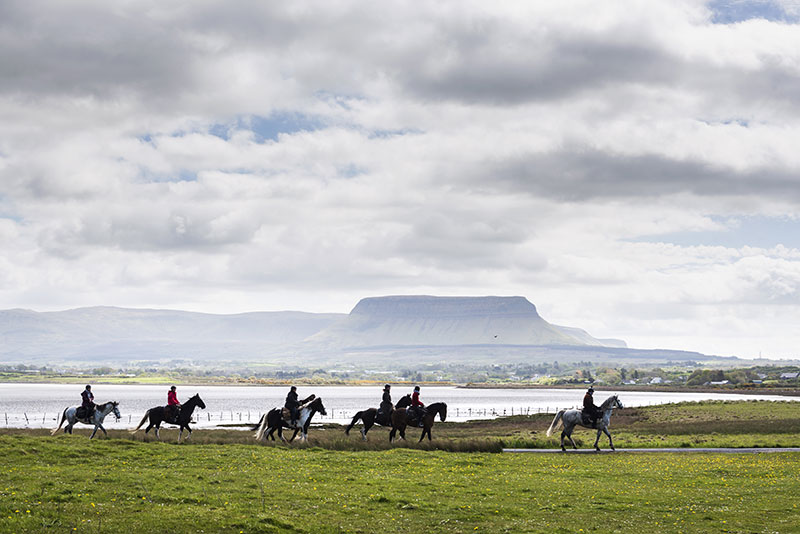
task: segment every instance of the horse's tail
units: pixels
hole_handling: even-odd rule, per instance
[[[63,423],[66,419],[66,413],[68,409],[69,408],[64,408],[66,409],[62,412],[62,416],[57,428],[51,431],[51,435],[55,435],[60,429]]]
[[[147,420],[149,416],[151,409],[148,409],[145,413],[143,417],[138,425],[135,429],[128,431],[132,434],[135,434],[144,424]]]
[[[254,435],[255,439],[259,441],[263,439],[266,430],[268,425],[266,420],[268,419],[267,414],[264,414],[261,419],[259,423],[257,431]]]
[[[546,433],[546,436],[550,437],[555,429],[559,422],[562,422],[562,418],[565,411],[564,409],[558,411]]]
[[[345,434],[348,435],[350,431],[357,422],[362,418],[363,412],[364,411],[360,411],[355,414],[355,415],[352,420],[345,430]]]

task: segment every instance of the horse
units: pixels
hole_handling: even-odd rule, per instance
[[[425,408],[425,413],[422,417],[423,429],[422,433],[418,442],[421,442],[427,433],[429,441],[431,441],[431,428],[434,422],[434,417],[438,414],[441,421],[445,422],[447,413],[447,405],[443,402],[431,404]],[[391,415],[392,423],[392,428],[389,435],[390,442],[393,442],[396,435],[399,432],[401,438],[405,440],[405,429],[409,420],[406,408],[401,408],[393,411]]]
[[[357,412],[349,425],[345,430],[345,434],[348,435],[353,426],[361,419],[364,425],[360,431],[363,439],[367,442],[367,433],[374,424],[385,426],[391,426],[391,414],[394,410],[384,415],[388,420],[378,420],[377,417],[378,408],[369,408],[369,409]],[[404,408],[411,405],[411,394],[406,394],[395,404],[394,409]]]
[[[562,451],[566,451],[564,444],[564,438],[567,437],[572,444],[574,449],[578,449],[571,436],[575,426],[578,425],[589,428],[597,428],[597,437],[594,444],[595,449],[599,452],[601,450],[598,445],[601,433],[605,433],[608,437],[611,450],[615,450],[613,443],[612,437],[608,430],[612,413],[614,408],[624,408],[616,395],[612,395],[600,405],[599,410],[603,416],[597,420],[596,427],[588,425],[583,422],[581,410],[576,409],[566,410],[560,410],[554,418],[546,434],[549,438],[559,422],[563,423],[564,429],[561,434],[561,447]]]
[[[91,417],[77,417],[78,407],[68,407],[63,411],[61,420],[57,428],[51,431],[51,435],[55,435],[66,420],[68,425],[63,429],[65,433],[72,434],[73,426],[78,422],[89,425],[95,425],[91,434],[90,439],[94,437],[98,429],[102,430],[107,437],[107,432],[102,424],[104,419],[108,414],[113,412],[118,422],[121,417],[118,407],[118,402],[114,401],[110,401],[103,404],[96,405],[95,409]]]
[[[180,443],[184,427],[188,432],[187,440],[191,438],[192,430],[189,425],[194,409],[199,406],[202,410],[206,408],[205,404],[197,393],[181,405],[177,420],[177,422],[168,421],[165,416],[165,406],[158,406],[147,410],[142,419],[136,428],[130,431],[131,434],[135,434],[149,418],[149,423],[145,430],[146,435],[151,428],[155,427],[155,432],[156,436],[160,441],[160,426],[162,422],[180,427],[178,439],[178,443]]]
[[[293,441],[297,434],[301,431],[301,441],[306,441],[310,422],[315,413],[319,412],[323,415],[328,415],[322,402],[321,398],[312,396],[313,400],[301,404],[298,410],[298,418],[295,425],[291,425],[284,417],[282,413],[285,408],[274,408],[262,417],[254,429],[258,429],[254,436],[258,441],[268,438],[275,440],[273,433],[277,429],[278,435],[283,442],[287,442],[283,435],[283,428],[290,428],[295,430],[289,441]]]

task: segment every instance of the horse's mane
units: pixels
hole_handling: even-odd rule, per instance
[[[310,395],[312,396],[308,398],[305,403],[300,406],[301,410],[303,408],[310,408],[313,406],[317,405],[321,405],[321,398],[314,395]]]
[[[599,407],[600,410],[604,410],[608,408],[614,401],[617,397],[617,395],[616,394],[607,398]]]
[[[97,404],[96,407],[98,408],[102,408],[115,404],[115,401],[109,401],[101,404]]]

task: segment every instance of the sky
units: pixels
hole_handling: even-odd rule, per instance
[[[0,4],[0,309],[59,310],[98,305],[180,309],[213,313],[292,310],[347,313],[363,297],[387,295],[526,296],[551,323],[584,328],[596,337],[624,338],[631,347],[678,349],[744,357],[800,358],[800,1],[619,0],[614,2],[356,1],[48,1],[6,0]]]

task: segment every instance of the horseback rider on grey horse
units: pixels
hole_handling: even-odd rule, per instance
[[[594,404],[593,399],[594,388],[590,386],[585,395],[583,399],[583,411],[584,417],[591,420],[591,427],[594,428],[596,427],[598,416],[600,415],[600,411],[598,407]]]
[[[83,410],[77,414],[78,418],[82,418],[89,419],[93,414],[95,410],[95,403],[93,402],[94,396],[91,390],[91,385],[86,384],[84,391],[81,394],[82,402],[80,408]]]

